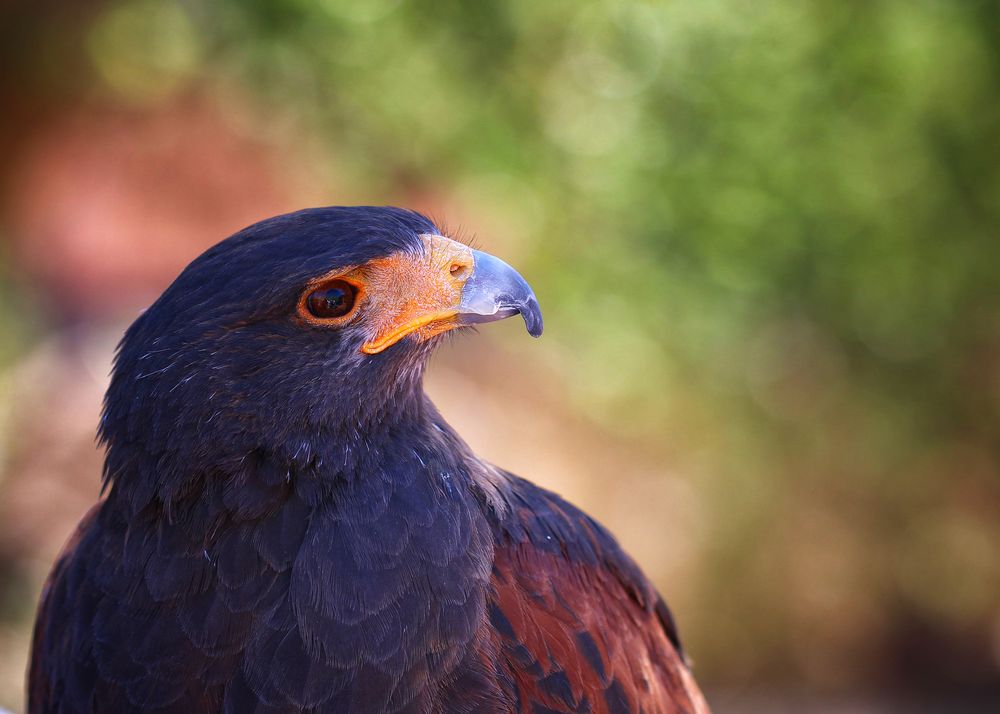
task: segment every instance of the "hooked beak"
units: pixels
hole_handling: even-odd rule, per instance
[[[531,288],[521,275],[508,264],[496,257],[478,250],[473,250],[473,273],[464,286],[458,312],[458,323],[465,325],[492,322],[521,314],[527,331],[533,337],[538,338],[543,332],[543,320],[539,304]]]
[[[363,352],[375,355],[411,334],[422,340],[456,328],[501,320],[521,313],[530,336],[538,337],[542,334],[543,322],[539,304],[529,285],[513,268],[500,259],[439,235],[421,236],[425,250],[420,254],[399,254],[369,263],[368,288],[371,304],[369,311],[374,328],[372,337],[362,347]]]

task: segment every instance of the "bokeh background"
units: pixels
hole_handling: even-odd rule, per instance
[[[534,343],[512,321],[450,344],[434,360],[427,388],[480,454],[567,495],[603,520],[651,574],[675,610],[700,680],[718,712],[1000,712],[1000,7],[984,0],[676,0],[672,2],[392,0],[36,0],[4,2],[0,16],[0,704],[19,712],[31,617],[43,577],[74,523],[98,494],[100,457],[93,438],[113,348],[125,325],[201,250],[245,225],[275,213],[312,205],[390,203],[416,208],[518,266],[534,285],[546,314],[546,337]]]

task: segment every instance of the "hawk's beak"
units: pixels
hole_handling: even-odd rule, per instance
[[[367,267],[367,292],[370,303],[368,313],[374,326],[373,335],[361,348],[368,354],[378,353],[411,334],[422,340],[459,327],[495,321],[521,313],[528,332],[535,337],[542,335],[543,323],[539,304],[529,285],[513,268],[500,259],[439,235],[426,235],[422,237],[425,250],[419,253],[403,253],[373,261]]]
[[[543,320],[539,304],[531,288],[521,275],[509,265],[498,258],[478,250],[472,250],[473,268],[471,277],[465,282],[458,311],[458,322],[464,325],[490,322],[521,314],[528,332],[533,337],[539,337],[543,330]]]

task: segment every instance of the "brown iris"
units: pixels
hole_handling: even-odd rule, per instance
[[[305,302],[309,312],[314,318],[325,319],[341,318],[349,314],[354,308],[357,292],[355,286],[345,280],[333,280],[323,285],[309,294]]]

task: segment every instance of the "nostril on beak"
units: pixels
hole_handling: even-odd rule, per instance
[[[468,264],[459,262],[453,262],[449,269],[450,274],[453,278],[460,279],[467,278],[470,272],[470,267]]]

